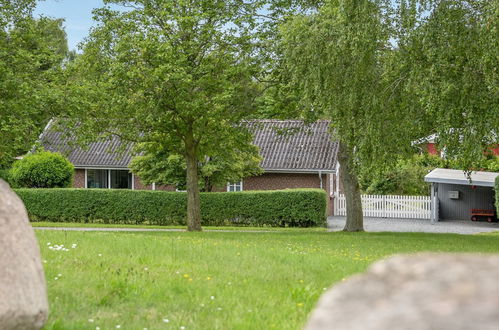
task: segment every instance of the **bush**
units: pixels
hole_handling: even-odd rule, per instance
[[[54,153],[45,151],[41,151],[33,154],[30,154],[14,163],[10,172],[10,180],[15,187],[34,188],[63,188],[71,186],[74,173],[74,167],[65,157],[58,153]]]
[[[11,180],[10,179],[10,170],[8,169],[0,169],[0,179],[2,179],[8,183],[10,184]]]
[[[495,205],[497,212],[496,214],[499,216],[499,176],[497,176],[495,180]]]
[[[109,189],[16,189],[17,193],[25,204],[31,221],[72,222],[122,224],[179,225],[186,225],[186,193],[180,192],[150,191],[117,190]],[[326,215],[326,194],[323,190],[315,189],[292,189],[276,191],[256,191],[221,193],[201,193],[202,225],[239,225],[262,226],[293,226],[304,227],[325,225]]]

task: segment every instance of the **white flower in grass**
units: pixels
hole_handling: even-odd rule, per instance
[[[144,271],[148,271],[148,267],[146,267],[145,266]]]
[[[180,330],[184,330],[187,328],[185,326],[181,326],[180,329]]]
[[[98,254],[99,257],[103,256],[101,255],[103,254]]]
[[[98,326],[94,329],[99,330],[100,330],[100,327]]]
[[[119,328],[117,329],[121,328],[121,325],[116,325],[116,328]]]
[[[88,322],[93,323],[94,321],[94,319],[88,319]]]
[[[201,303],[203,304],[200,304],[201,307],[205,307],[205,304]]]
[[[215,299],[215,296],[211,296],[210,299],[213,300]]]
[[[169,319],[165,318],[163,318],[163,322],[165,323],[169,323]]]
[[[63,275],[61,274],[56,275],[59,277],[60,277]]]
[[[52,244],[49,242],[45,245],[50,246]]]
[[[58,277],[55,277],[54,280],[58,280]]]
[[[223,309],[220,307],[218,307],[217,310],[220,311]]]

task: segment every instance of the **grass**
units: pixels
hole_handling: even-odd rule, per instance
[[[300,329],[306,321],[308,315],[325,289],[355,273],[363,272],[372,262],[393,254],[429,251],[499,253],[499,236],[408,233],[328,233],[304,231],[292,231],[261,233],[229,232],[190,233],[186,232],[103,232],[37,231],[48,285],[50,313],[45,329],[114,329],[119,325],[121,329],[178,329],[182,327],[189,329]],[[70,251],[57,251],[49,249],[49,245],[64,244]]]

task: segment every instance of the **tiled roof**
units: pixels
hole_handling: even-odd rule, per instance
[[[338,143],[333,141],[329,132],[329,121],[323,120],[306,125],[302,121],[296,120],[257,120],[248,122],[248,123],[254,134],[254,139],[253,143],[260,148],[260,154],[263,159],[261,165],[264,170],[281,170],[304,171],[317,170],[331,171],[335,169]]]
[[[261,165],[265,171],[334,171],[336,167],[336,158],[338,143],[331,140],[331,136],[329,132],[329,121],[322,120],[306,125],[300,120],[254,120],[246,122],[255,137],[253,143],[260,148],[260,153],[263,159]],[[108,140],[89,143],[88,148],[70,147],[64,133],[58,131],[49,125],[41,136],[41,144],[47,150],[62,153],[77,167],[127,168],[132,157],[131,153],[132,143],[127,144],[122,153],[117,152],[120,148],[122,142],[116,137]]]

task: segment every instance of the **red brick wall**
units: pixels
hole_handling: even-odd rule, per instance
[[[133,179],[134,189],[137,190],[152,190],[152,185],[146,185],[143,183],[142,182],[138,176],[134,175],[133,174]]]
[[[73,181],[73,188],[85,188],[85,170],[83,169],[75,169],[75,171]]]

